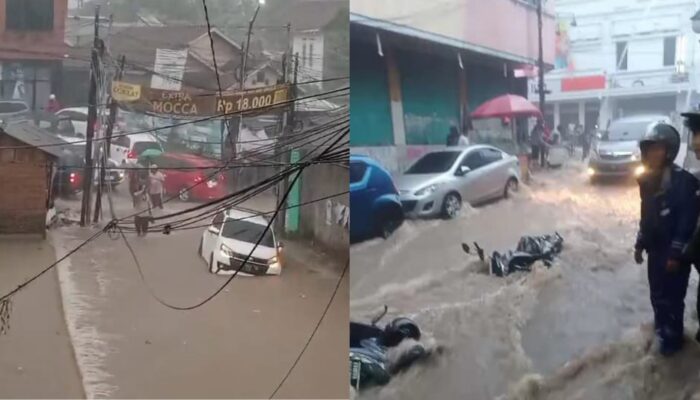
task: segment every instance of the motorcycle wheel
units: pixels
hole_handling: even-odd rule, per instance
[[[421,337],[421,332],[417,324],[409,318],[402,317],[394,319],[391,323],[386,326],[385,329],[383,344],[388,347],[392,347],[396,346],[405,339],[412,339],[418,341]]]

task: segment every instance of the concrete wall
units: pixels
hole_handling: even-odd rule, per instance
[[[406,170],[413,162],[426,153],[432,151],[445,148],[445,145],[397,145],[396,146],[352,147],[352,154],[366,155],[371,157],[379,162],[394,176],[395,176]]]
[[[386,20],[399,25],[409,27],[486,48],[535,60],[538,54],[537,27],[537,16],[534,6],[525,1],[517,0],[447,0],[436,2],[421,0],[351,0],[351,13],[376,19]],[[546,12],[543,29],[544,35],[544,58],[547,63],[554,63],[554,19],[549,6]]]
[[[575,100],[577,93],[561,93],[560,79],[575,76],[606,75],[609,80],[607,87],[614,90],[598,90],[589,97],[612,95],[621,88],[640,89],[636,86],[666,88],[668,92],[676,92],[689,86],[695,87],[695,68],[700,62],[697,35],[692,32],[692,25],[689,18],[698,10],[693,0],[668,0],[652,2],[641,2],[634,0],[569,0],[557,2],[557,11],[562,16],[559,21],[568,26],[570,64],[567,68],[557,69],[547,74],[545,81],[552,100]],[[663,66],[663,44],[666,37],[679,37],[676,46],[677,60],[683,61],[690,78],[690,84],[680,85],[672,82],[671,78],[676,72],[675,66]],[[623,41],[628,43],[628,68],[624,71],[618,71],[616,44]],[[577,23],[575,27],[570,25],[574,15]],[[531,92],[530,97],[534,99],[536,95]]]
[[[310,240],[331,252],[347,255],[349,244],[349,196],[345,194],[331,199],[313,203],[300,207],[300,235]],[[313,201],[325,197],[348,191],[349,183],[349,174],[346,168],[330,164],[322,164],[309,167],[303,173],[301,178],[300,203]]]

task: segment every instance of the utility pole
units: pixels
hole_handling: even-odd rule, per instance
[[[95,10],[94,35],[94,40],[92,53],[91,76],[89,94],[89,104],[86,136],[85,157],[85,164],[83,174],[83,193],[81,209],[81,217],[80,224],[82,227],[86,226],[90,216],[90,199],[93,176],[93,141],[95,130],[94,131],[97,114],[97,77],[99,60],[98,49],[100,47],[99,28],[99,15],[100,9],[98,5]]]
[[[290,110],[287,116],[286,127],[287,133],[293,133],[295,124],[295,114],[297,94],[298,72],[298,64],[299,66],[298,54],[294,54],[294,63],[293,84],[291,92],[292,102],[291,100]],[[282,197],[282,193],[286,193],[289,183],[289,179],[283,179],[280,184],[280,188],[278,191],[278,200],[277,202],[280,207],[285,207],[286,205],[280,203]],[[279,225],[278,229],[282,229],[282,233],[285,231],[287,211],[278,214]],[[283,149],[282,156],[282,164],[289,164],[291,154],[291,149]]]
[[[265,4],[265,0],[259,0],[253,16],[249,22],[246,43],[242,58],[242,64],[239,73],[239,89],[242,93],[245,87],[245,73],[247,65],[248,54],[250,50],[250,42],[252,34],[252,30],[256,19],[262,5]],[[243,114],[240,112],[238,123],[238,130],[232,142],[232,147],[233,158],[237,157],[237,146],[243,125]]]
[[[546,0],[538,0],[537,6],[538,26],[538,69],[539,81],[538,85],[539,99],[539,105],[542,116],[544,119],[545,109],[545,92],[544,71],[543,46],[543,2]]]
[[[284,84],[288,85],[290,81],[290,66],[293,59],[291,56],[292,49],[291,36],[291,25],[289,22],[287,25],[288,48],[283,57],[283,80]],[[289,128],[289,118],[291,114],[291,107],[283,113],[280,126],[281,126],[278,142],[286,135]],[[285,190],[285,180],[280,180],[277,186],[276,203],[282,207],[281,203]],[[278,214],[275,228],[280,232],[284,231],[286,211]],[[277,168],[277,173],[280,173],[284,167],[284,163],[288,157],[288,152],[282,151],[277,158],[279,164]]]
[[[93,222],[97,223],[101,212],[102,196],[102,188],[105,184],[105,177],[106,173],[105,169],[106,165],[106,161],[109,157],[111,149],[111,140],[118,110],[118,105],[116,100],[111,96],[110,111],[108,118],[108,122],[106,136],[102,146],[103,152],[100,162],[102,167],[100,171],[100,178],[99,185],[97,189],[97,195],[94,214],[93,218]],[[125,64],[125,56],[122,55],[119,68],[116,75],[116,80],[121,80]]]

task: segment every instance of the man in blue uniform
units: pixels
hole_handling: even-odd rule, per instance
[[[638,236],[635,248],[635,261],[641,265],[644,251],[648,254],[648,274],[651,301],[654,313],[655,332],[659,341],[659,349],[662,355],[668,356],[680,350],[683,344],[683,328],[684,300],[687,289],[690,270],[690,264],[684,255],[688,243],[694,232],[700,208],[700,200],[698,196],[700,185],[694,176],[673,163],[680,149],[680,135],[673,126],[663,123],[657,123],[645,134],[640,144],[642,159],[647,172],[639,178],[641,202],[641,216]]]
[[[691,146],[691,151],[694,152],[696,159],[700,160],[700,110],[695,110],[693,111],[681,114],[685,119],[685,125],[692,135]],[[700,271],[700,223],[696,228],[695,234],[688,247],[686,254],[688,259],[694,263],[696,270]],[[698,287],[698,294],[696,306],[697,313],[700,317],[700,284]],[[695,337],[696,341],[700,342],[700,328],[697,332]],[[698,177],[697,172],[695,177]]]

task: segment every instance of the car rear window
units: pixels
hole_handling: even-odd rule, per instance
[[[162,150],[160,145],[156,142],[136,142],[133,146],[133,150],[136,154],[140,154],[146,150],[151,149],[153,149]]]
[[[428,153],[421,158],[406,171],[406,174],[429,174],[442,173],[447,171],[451,168],[458,157],[461,153],[457,151],[440,151],[438,152]]]

